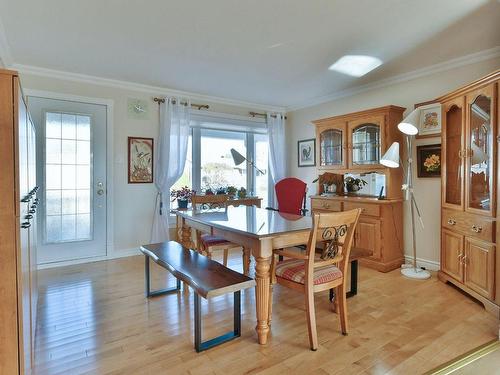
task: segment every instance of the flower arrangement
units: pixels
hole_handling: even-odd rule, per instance
[[[354,178],[350,176],[346,178],[344,182],[347,190],[349,192],[355,192],[359,190],[365,185],[368,183],[364,180],[359,178]]]
[[[435,154],[432,154],[426,158],[423,164],[427,171],[430,172],[435,172],[439,170],[441,165],[440,156]]]
[[[234,197],[237,193],[238,190],[237,189],[235,186],[228,186],[226,190],[228,195],[232,197]]]
[[[196,194],[194,190],[190,189],[186,186],[183,187],[179,189],[175,189],[171,190],[172,203],[174,200],[183,201],[189,201],[194,194]]]

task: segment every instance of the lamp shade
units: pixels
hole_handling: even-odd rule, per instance
[[[235,165],[239,165],[243,163],[246,159],[246,158],[233,148],[230,151],[232,155],[233,160]]]
[[[398,129],[403,133],[407,135],[414,135],[418,134],[418,129],[417,125],[418,125],[420,119],[421,111],[419,108],[415,108],[401,123],[398,124]]]
[[[397,142],[393,142],[389,149],[385,153],[380,160],[380,163],[385,166],[391,168],[398,168],[399,166],[400,155],[399,154],[399,143]]]

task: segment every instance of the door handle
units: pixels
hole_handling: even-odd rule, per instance
[[[457,222],[453,219],[452,218],[448,219],[447,223],[450,225],[455,225],[456,223]]]
[[[97,192],[97,194],[101,196],[102,195],[104,194],[104,189],[98,189]]]

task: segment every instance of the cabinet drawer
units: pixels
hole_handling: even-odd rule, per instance
[[[348,202],[344,202],[344,211],[353,210],[351,209],[361,208],[362,210],[361,214],[363,215],[376,216],[376,217],[380,216],[380,206],[376,204],[362,203]]]
[[[315,210],[326,210],[333,211],[337,212],[342,211],[342,203],[337,201],[325,199],[312,199],[312,209]]]
[[[494,222],[490,219],[486,217],[472,214],[461,211],[450,210],[448,209],[442,209],[442,226],[450,230],[459,232],[469,237],[480,239],[489,242],[495,242],[494,231],[495,231]]]

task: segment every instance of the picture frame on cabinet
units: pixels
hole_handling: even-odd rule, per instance
[[[441,144],[432,144],[426,145],[417,146],[417,174],[418,178],[428,178],[433,177],[440,178],[441,174],[442,161],[441,160]]]
[[[419,131],[415,138],[419,139],[424,138],[440,137],[441,133],[441,107],[440,103],[435,101],[430,101],[432,102],[427,102],[416,104],[414,108],[420,108],[421,112],[419,121],[418,126]]]
[[[153,179],[154,139],[152,138],[136,137],[128,137],[128,183],[152,183]]]
[[[297,157],[298,161],[298,167],[309,167],[316,166],[316,142],[315,137],[311,139],[300,140],[296,143],[298,143],[298,153]]]

